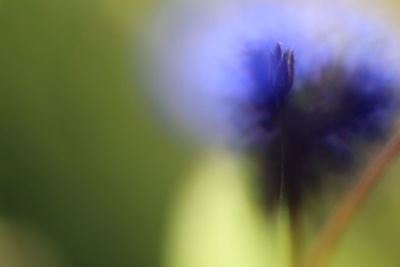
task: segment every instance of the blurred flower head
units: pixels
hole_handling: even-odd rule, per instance
[[[298,199],[303,188],[316,184],[323,172],[344,170],[350,167],[357,147],[385,137],[389,131],[394,119],[397,89],[399,85],[398,58],[395,41],[387,29],[367,18],[356,15],[350,11],[329,6],[322,7],[300,6],[293,4],[266,4],[254,2],[203,8],[190,6],[173,11],[173,24],[164,23],[157,37],[157,68],[161,71],[157,86],[163,90],[160,95],[170,112],[194,136],[208,144],[222,144],[252,152],[261,164],[272,203],[284,183],[284,192],[289,198]]]

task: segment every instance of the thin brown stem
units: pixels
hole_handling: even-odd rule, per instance
[[[327,265],[331,256],[342,237],[346,229],[351,222],[355,214],[364,203],[370,193],[375,186],[382,178],[384,172],[400,151],[400,129],[396,134],[387,144],[360,177],[358,181],[350,190],[339,204],[329,219],[328,222],[317,238],[315,245],[308,256],[307,267],[322,267]]]

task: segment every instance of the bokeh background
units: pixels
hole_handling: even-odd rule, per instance
[[[0,266],[40,266],[46,266],[28,259],[23,263],[13,259],[43,252],[30,251],[45,243],[68,266],[159,266],[163,225],[165,220],[168,193],[182,173],[189,155],[166,138],[156,123],[151,119],[150,108],[143,99],[134,67],[138,63],[135,57],[135,32],[138,26],[134,22],[146,13],[152,4],[148,1],[86,1],[9,0],[0,2],[1,120],[0,142],[1,152],[0,211],[5,230],[0,230],[0,244],[3,237],[1,233],[9,233],[4,238],[5,247],[11,247],[9,239],[16,240],[15,248],[8,248],[18,254],[6,264],[0,256]],[[31,241],[25,240],[24,230],[38,236]]]
[[[53,267],[61,266],[84,267],[153,267],[163,266],[180,267],[269,266],[262,261],[271,254],[270,266],[284,266],[279,258],[279,247],[284,251],[285,243],[277,245],[278,238],[268,240],[267,231],[280,233],[272,228],[268,230],[263,218],[259,216],[246,189],[246,182],[225,177],[238,175],[236,159],[214,156],[199,164],[200,152],[180,143],[165,132],[165,125],[157,120],[157,114],[150,103],[142,74],[146,64],[145,59],[139,56],[142,34],[155,11],[166,6],[166,1],[146,0],[0,0],[0,154],[0,267]],[[400,215],[399,172],[395,165],[355,222],[336,257],[336,266],[400,266]],[[352,4],[366,10],[378,10],[395,24],[400,7],[395,1],[366,1]]]

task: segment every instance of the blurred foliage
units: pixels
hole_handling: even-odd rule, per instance
[[[51,240],[71,266],[120,266],[159,266],[162,234],[168,193],[186,165],[189,159],[183,148],[171,143],[165,139],[144,102],[140,87],[132,67],[132,31],[135,13],[142,16],[145,9],[139,3],[123,1],[2,0],[0,4],[0,69],[1,92],[0,101],[1,126],[0,137],[1,159],[0,202],[1,217],[23,222],[32,225]]]
[[[244,267],[289,267],[290,247],[286,211],[281,211],[273,215],[262,210],[254,193],[254,181],[249,180],[248,167],[239,158],[217,153],[204,159],[183,184],[175,199],[169,222],[169,229],[166,260],[166,267],[223,267],[227,266]],[[399,175],[400,171],[400,162],[396,161],[384,178],[358,213],[340,243],[332,258],[329,267],[397,267],[400,260],[397,250],[400,244],[400,217],[398,211],[400,196],[397,191],[400,185]],[[302,249],[307,252],[313,240],[337,202],[341,195],[328,192],[324,197],[316,199],[314,209],[306,211],[307,230],[305,234],[306,241]]]
[[[239,258],[242,245],[254,246],[255,252],[248,247],[244,256],[259,265],[257,255],[267,256],[263,254],[264,247],[258,247],[251,242],[263,243],[266,230],[262,230],[264,224],[241,188],[240,178],[230,185],[222,174],[219,180],[212,174],[200,184],[193,182],[195,189],[188,189],[173,212],[169,210],[170,201],[193,159],[187,148],[167,139],[148,103],[140,77],[141,59],[135,55],[135,32],[147,26],[139,23],[157,3],[153,1],[107,0],[90,1],[70,0],[1,0],[0,5],[0,80],[1,84],[0,103],[1,130],[0,135],[0,219],[12,224],[0,232],[0,248],[27,250],[40,247],[35,234],[43,235],[68,266],[80,267],[123,266],[147,267],[160,266],[163,259],[163,245],[167,218],[170,213],[182,220],[182,231],[197,232],[199,223],[190,228],[186,222],[197,220],[202,213],[193,212],[190,205],[199,205],[206,196],[209,205],[216,205],[202,217],[218,215],[213,222],[228,232],[225,237],[212,236],[220,242],[237,242],[231,247]],[[338,252],[337,266],[395,266],[400,260],[397,253],[400,237],[398,206],[400,199],[397,190],[399,169],[396,167],[374,195],[355,223]],[[37,233],[15,230],[13,225],[27,225]],[[231,218],[240,220],[226,230],[220,223],[228,223]],[[214,163],[211,173],[225,166]],[[179,255],[179,243],[171,251]],[[190,253],[190,248],[185,247],[185,261]],[[201,245],[206,247],[210,239],[204,239]],[[218,212],[227,208],[227,217]],[[176,237],[172,233],[168,237],[173,241]],[[240,205],[236,211],[232,205]],[[255,229],[243,229],[254,225]],[[240,264],[241,258],[233,262]],[[187,198],[192,201],[185,204]]]
[[[248,166],[238,157],[224,153],[212,151],[198,165],[188,177],[175,198],[168,229],[168,242],[166,248],[166,267],[226,267],[242,267],[289,266],[290,256],[287,212],[280,210],[273,218],[267,215],[257,199],[254,188],[254,181],[248,173]]]

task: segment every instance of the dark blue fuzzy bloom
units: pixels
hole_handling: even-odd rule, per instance
[[[285,196],[290,207],[301,201],[305,191],[317,188],[327,174],[333,174],[352,169],[355,164],[359,148],[386,137],[396,117],[397,97],[400,85],[398,42],[389,34],[364,17],[358,17],[350,12],[330,7],[304,7],[280,4],[270,5],[252,3],[222,8],[213,12],[206,8],[203,14],[197,5],[193,12],[184,11],[194,16],[183,16],[182,21],[173,23],[173,31],[160,31],[167,34],[160,50],[163,55],[159,65],[165,72],[160,81],[164,99],[185,128],[207,143],[214,145],[226,144],[244,150],[256,159],[269,204],[273,205],[279,196]]]
[[[249,55],[249,61],[248,66],[251,78],[256,86],[253,88],[253,92],[250,96],[251,100],[249,105],[261,115],[261,120],[259,121],[260,127],[267,128],[270,130],[271,123],[279,114],[285,104],[287,96],[292,88],[294,77],[294,56],[293,52],[288,50],[283,52],[280,44],[277,44],[273,51],[252,51]]]
[[[263,169],[262,174],[270,205],[274,204],[283,194],[290,207],[296,207],[302,200],[302,193],[320,184],[320,179],[325,173],[342,171],[351,167],[356,143],[376,141],[384,138],[388,130],[388,122],[393,121],[395,98],[394,89],[397,85],[390,80],[384,79],[379,69],[361,63],[350,71],[340,61],[336,64],[328,65],[323,71],[319,80],[309,81],[306,78],[298,89],[294,91],[295,71],[295,57],[293,51],[283,50],[279,42],[273,50],[256,50],[249,53],[248,69],[254,83],[247,105],[251,110],[238,108],[237,112],[258,118],[249,131],[259,131],[263,133],[249,145]]]

